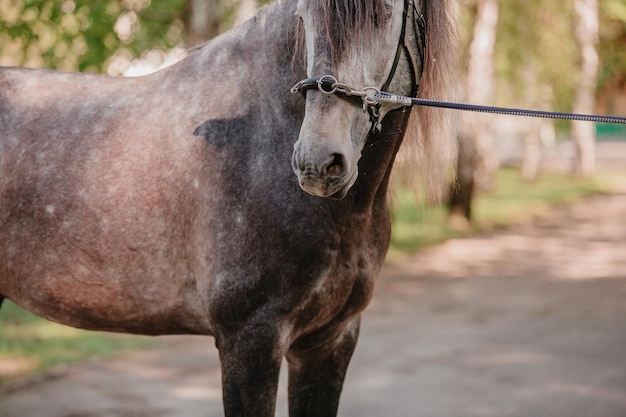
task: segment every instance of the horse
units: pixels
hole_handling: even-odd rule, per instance
[[[194,50],[179,63],[148,76],[129,78],[17,68],[0,69],[0,295],[44,318],[79,328],[152,335],[196,334],[213,336],[220,355],[225,416],[274,416],[281,359],[287,358],[289,411],[291,416],[336,416],[345,373],[357,341],[361,313],[372,298],[375,278],[383,264],[390,239],[390,212],[386,196],[393,163],[407,130],[416,129],[424,139],[406,139],[427,156],[420,159],[428,170],[446,149],[445,117],[435,110],[421,110],[409,120],[410,109],[378,103],[371,93],[382,87],[396,94],[420,94],[441,97],[453,85],[454,25],[449,0],[279,0],[260,9],[256,17]]]

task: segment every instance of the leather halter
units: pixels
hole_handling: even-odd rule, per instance
[[[426,22],[423,15],[418,12],[413,0],[405,0],[404,5],[402,28],[393,63],[389,74],[381,89],[386,92],[392,82],[398,67],[403,51],[407,58],[413,81],[410,96],[415,98],[419,91],[419,81],[421,77],[424,65],[426,41]],[[334,87],[338,84],[333,77],[326,75],[319,78],[310,78],[300,81],[290,90],[294,93],[299,92],[305,97],[308,90],[316,89],[328,94],[341,94],[340,97],[353,101],[357,104],[363,104],[363,108],[368,111],[372,125],[371,133],[376,133],[380,131],[380,102],[370,102],[364,97],[346,93],[345,89]],[[418,43],[418,50],[412,47],[407,29],[410,18],[415,22],[413,26],[415,31],[414,36]]]
[[[425,35],[426,23],[424,16],[419,13],[414,3],[414,0],[405,0],[403,15],[403,23],[400,38],[392,67],[389,75],[386,81],[381,88],[382,91],[387,91],[393,79],[403,51],[406,54],[412,75],[413,83],[410,95],[412,97],[418,96],[419,84],[424,66],[426,39]],[[407,22],[412,18],[416,24],[414,35],[419,44],[419,48],[417,51],[412,47],[407,30]]]

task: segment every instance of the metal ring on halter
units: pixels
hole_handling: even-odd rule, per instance
[[[336,86],[338,82],[337,79],[332,76],[328,75],[323,75],[325,76],[320,77],[317,82],[319,90],[323,93],[329,95],[335,94],[338,91]],[[327,86],[329,85],[331,89],[329,91],[324,87]]]
[[[363,112],[368,113],[372,124],[371,132],[376,133],[380,132],[382,128],[380,121],[381,117],[380,109],[381,105],[379,98],[381,91],[375,87],[365,87],[361,90],[357,90],[343,83],[339,83],[337,79],[330,75],[325,75],[317,79],[313,78],[303,80],[298,83],[291,89],[292,93],[299,92],[303,93],[310,89],[316,88],[324,94],[327,95],[341,94],[346,98],[356,101],[361,101]]]
[[[337,81],[334,85],[337,91],[338,92],[346,95],[347,96],[358,96],[359,92],[355,90],[346,84],[338,82]]]
[[[380,94],[380,90],[378,88],[374,87],[364,87],[362,90],[364,94],[363,93],[362,97],[364,101],[367,105],[375,105],[379,103],[378,98],[377,100],[377,95]]]

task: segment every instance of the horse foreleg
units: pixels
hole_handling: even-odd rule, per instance
[[[1,307],[3,302],[5,298],[4,296],[0,294],[0,309]]]
[[[287,354],[289,366],[289,417],[330,417],[336,415],[344,379],[349,362],[357,342],[360,323],[360,318],[355,318],[339,336],[320,344],[316,344],[312,347],[302,346],[293,346]]]
[[[226,333],[222,332],[216,337],[220,358],[222,373],[223,403],[226,417],[243,417],[247,416],[264,417],[273,417],[275,413],[277,387],[281,362],[285,352],[281,347],[279,334],[272,326],[260,325],[248,325],[243,328],[233,332]]]

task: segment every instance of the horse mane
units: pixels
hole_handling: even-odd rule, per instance
[[[377,36],[375,31],[384,27],[388,19],[389,12],[387,9],[385,0],[311,0],[310,4],[311,10],[325,25],[327,36],[330,43],[332,56],[337,60],[349,42],[356,40],[363,42],[371,41]]]
[[[451,174],[456,158],[456,120],[452,111],[448,110],[422,106],[416,106],[412,110],[401,149],[396,162],[396,179],[394,183],[398,182],[397,174],[400,174],[401,182],[411,187],[417,195],[425,187],[425,193],[431,201],[440,201],[452,181]],[[419,97],[441,100],[455,100],[459,92],[459,54],[456,10],[452,0],[424,0],[424,15],[426,22],[426,40],[425,63],[420,85]],[[414,174],[417,167],[419,174]]]

